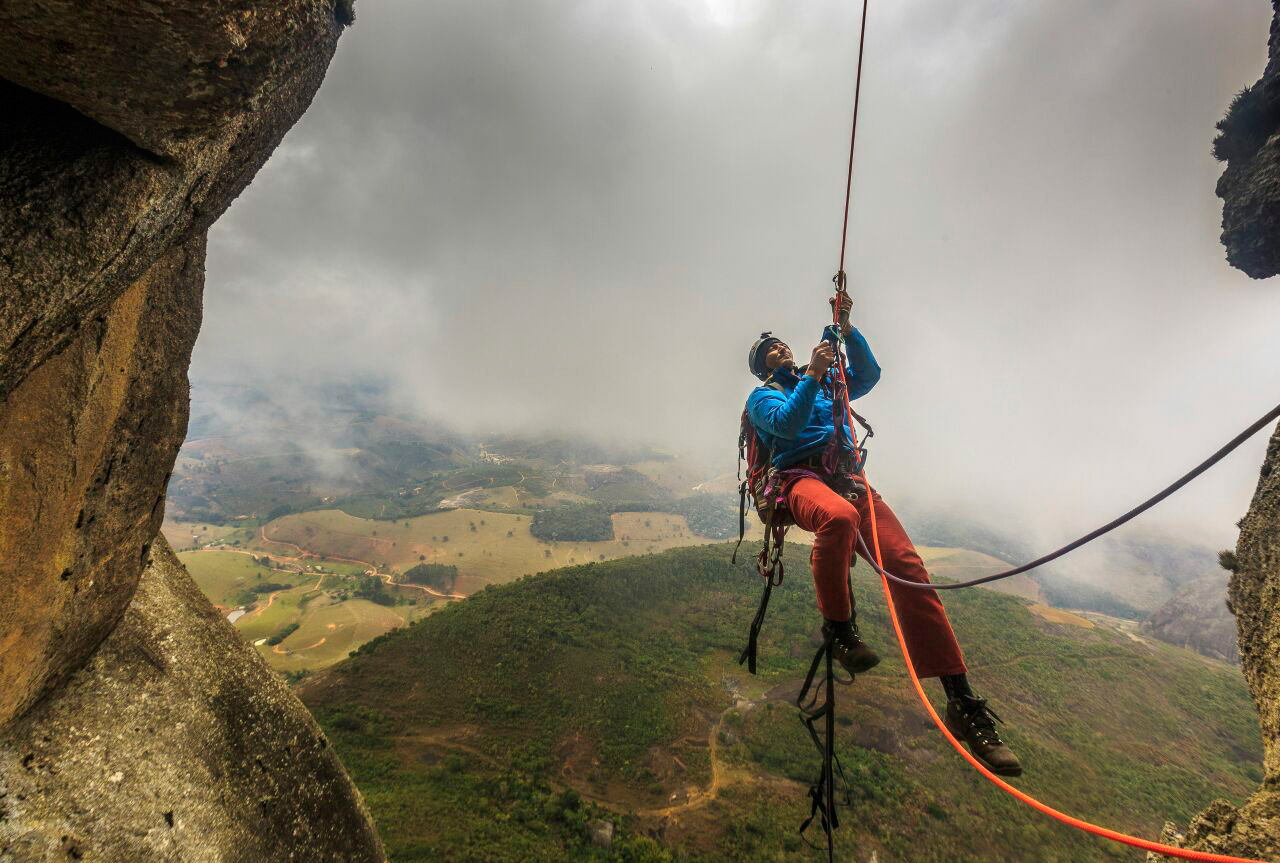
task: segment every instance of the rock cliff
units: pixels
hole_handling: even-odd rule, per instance
[[[0,860],[383,860],[381,845],[357,793],[304,710],[194,590],[158,535],[167,479],[188,424],[187,366],[200,323],[206,230],[247,184],[311,101],[353,11],[350,0],[158,0],[140,5],[129,0],[0,0],[0,357]]]
[[[1220,133],[1214,142],[1214,155],[1227,166],[1217,185],[1217,194],[1223,201],[1223,225],[1222,240],[1231,264],[1254,278],[1264,278],[1280,273],[1280,174],[1280,142],[1275,136],[1280,129],[1280,22],[1273,18],[1269,38],[1269,60],[1260,79],[1240,92],[1218,125]]]
[[[1228,601],[1236,616],[1241,664],[1250,690],[1258,706],[1263,744],[1263,786],[1238,808],[1218,800],[1193,820],[1180,843],[1183,847],[1262,860],[1280,860],[1280,428],[1269,443],[1260,478],[1250,509],[1241,522],[1235,565],[1228,587]]]
[[[0,752],[0,798],[6,810],[0,821],[0,859],[31,861],[101,860],[208,861],[376,860],[377,837],[355,789],[316,724],[279,679],[209,603],[159,535],[148,552],[148,564],[123,618],[84,666],[65,683],[6,728]]]
[[[1232,575],[1228,587],[1228,601],[1236,617],[1241,664],[1251,692],[1258,706],[1264,750],[1264,783],[1239,809],[1219,800],[1193,820],[1182,841],[1185,847],[1258,859],[1280,860],[1280,427],[1270,440],[1251,507],[1241,521]],[[1256,279],[1280,274],[1280,134],[1280,0],[1273,0],[1274,15],[1269,38],[1269,59],[1261,78],[1238,96],[1219,125],[1220,134],[1214,143],[1215,154],[1227,164],[1216,190],[1223,201],[1223,243],[1230,263]]]

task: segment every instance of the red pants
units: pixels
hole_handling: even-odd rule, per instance
[[[869,549],[874,549],[868,507],[868,495],[863,491],[852,504],[815,477],[797,479],[787,493],[787,505],[798,526],[816,535],[811,557],[819,610],[827,620],[849,620],[852,610],[848,580],[857,534],[861,533]],[[891,585],[892,597],[900,619],[911,657],[920,678],[964,673],[966,669],[962,653],[936,592]],[[873,491],[876,521],[885,570],[906,579],[928,583],[929,577],[920,556],[890,507]]]

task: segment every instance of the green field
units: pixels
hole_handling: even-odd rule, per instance
[[[234,624],[250,642],[269,638],[295,622],[300,628],[279,645],[257,645],[267,662],[279,671],[313,670],[331,665],[368,640],[431,612],[446,600],[425,590],[403,587],[398,594],[416,604],[391,608],[352,598],[338,603],[327,593],[349,584],[341,579],[319,580],[322,573],[353,578],[374,567],[390,573],[402,572],[422,561],[458,566],[460,575],[453,591],[466,596],[486,586],[563,566],[660,552],[676,547],[707,544],[711,541],[692,533],[684,516],[650,512],[625,512],[612,515],[615,539],[601,542],[541,542],[529,533],[530,516],[475,510],[453,510],[395,522],[358,519],[336,509],[283,516],[265,527],[265,535],[276,541],[261,542],[259,530],[222,531],[222,536],[245,536],[248,552],[225,548],[183,552],[179,555],[205,594],[224,612],[250,604],[256,605]],[[922,557],[942,577],[966,578],[994,571],[1002,564],[984,555],[966,550],[921,548]],[[294,589],[270,595],[246,593],[263,582],[294,584]],[[252,555],[270,557],[291,570],[271,569],[257,563]],[[794,529],[790,542],[811,543],[811,535]],[[748,558],[754,553],[750,544],[744,549]]]
[[[674,548],[709,544],[713,541],[692,532],[684,516],[660,512],[621,512],[612,514],[614,539],[599,542],[541,541],[530,533],[531,516],[466,509],[457,509],[396,521],[360,519],[338,510],[324,510],[290,515],[273,521],[263,529],[270,542],[255,542],[255,547],[277,554],[298,554],[300,549],[325,558],[344,558],[366,562],[371,567],[385,566],[389,572],[402,572],[422,561],[458,566],[461,576],[455,590],[468,595],[487,585],[509,582],[522,576],[564,566],[661,552]],[[964,579],[992,573],[1006,566],[1002,562],[982,553],[962,549],[921,547],[919,551],[932,572],[943,578]],[[995,584],[996,588],[1034,599],[1039,598],[1039,588],[1029,578]],[[759,537],[759,524],[750,519],[744,552],[749,558]],[[813,535],[794,527],[787,536],[789,544],[810,545]]]
[[[759,596],[749,563],[731,567],[728,546],[717,545],[565,569],[489,590],[365,645],[353,658],[304,683],[299,692],[330,735],[375,815],[393,861],[802,861],[818,859],[794,834],[809,808],[805,794],[818,760],[790,702],[815,646],[818,621],[803,545],[788,552],[788,580],[775,592],[761,642],[761,675],[752,679],[734,661]],[[944,600],[966,651],[974,684],[1008,723],[1004,734],[1023,759],[1027,774],[1013,783],[1062,810],[1123,830],[1156,837],[1166,819],[1182,823],[1216,797],[1239,801],[1261,781],[1257,714],[1237,669],[1069,615],[1036,613],[1019,597],[977,590],[946,594]],[[837,860],[864,863],[874,851],[882,861],[1132,861],[1141,856],[1048,821],[979,779],[928,724],[905,679],[879,590],[861,566],[854,581],[864,636],[883,653],[880,667],[839,692],[838,738],[855,805],[842,813]],[[584,825],[597,816],[612,820],[621,830],[612,852],[592,849]]]
[[[299,622],[306,605],[321,596],[321,592],[318,588],[321,579],[315,578],[306,581],[293,589],[271,594],[255,609],[238,619],[235,623],[236,627],[247,640],[252,641],[273,636],[290,623]]]

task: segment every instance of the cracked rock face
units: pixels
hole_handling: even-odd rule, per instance
[[[1217,801],[1193,820],[1183,841],[1184,847],[1257,859],[1280,860],[1280,426],[1270,441],[1251,508],[1240,523],[1241,531],[1236,550],[1236,566],[1229,583],[1229,601],[1237,620],[1241,662],[1250,691],[1258,705],[1264,752],[1264,779],[1262,787],[1238,809],[1223,801]]]
[[[76,322],[102,311],[163,252],[206,230],[247,184],[309,103],[324,75],[350,7],[332,0],[289,0],[273,3],[220,0],[159,0],[141,7],[133,0],[0,0],[0,91],[5,109],[0,131],[0,290],[0,399],[36,365],[63,349],[74,336]]]
[[[149,562],[125,615],[88,663],[52,694],[0,733],[0,859],[22,861],[94,860],[253,863],[268,861],[382,861],[381,847],[360,797],[316,724],[282,682],[207,601],[160,535],[148,553]]]

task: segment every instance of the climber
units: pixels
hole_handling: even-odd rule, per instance
[[[750,371],[764,382],[749,395],[746,413],[764,451],[771,453],[770,486],[796,525],[815,534],[811,558],[819,609],[824,618],[823,633],[831,641],[834,658],[852,675],[869,671],[880,659],[860,637],[848,579],[858,532],[871,544],[868,505],[874,505],[885,569],[920,583],[930,581],[924,564],[897,517],[877,492],[864,484],[843,410],[839,435],[833,420],[834,375],[829,374],[834,361],[833,332],[829,327],[823,341],[813,349],[808,365],[797,368],[789,346],[765,332],[749,352]],[[946,723],[954,735],[966,743],[974,756],[994,772],[1006,776],[1021,775],[1020,762],[995,730],[996,714],[969,687],[963,655],[936,592],[893,587],[893,598],[901,616],[907,646],[920,678],[940,677],[947,698]],[[846,375],[849,400],[863,396],[877,384],[881,371],[863,335],[848,322],[852,303],[842,291],[837,317],[848,360]]]

